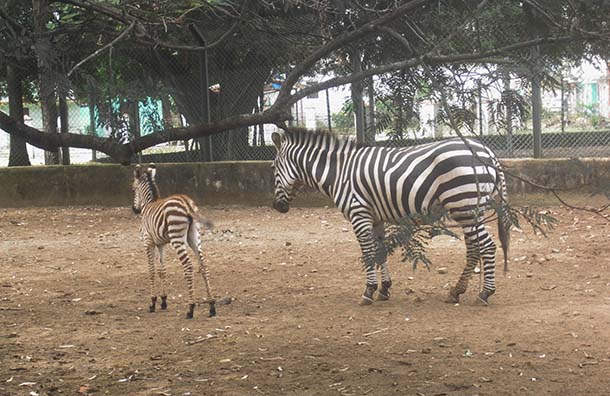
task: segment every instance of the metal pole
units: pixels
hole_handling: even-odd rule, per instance
[[[199,64],[201,93],[202,121],[209,124],[211,120],[209,101],[209,75],[207,50],[199,51]],[[202,156],[203,161],[213,161],[212,141],[210,136],[205,137],[200,139],[202,146]],[[188,27],[200,46],[205,46],[206,42],[202,34],[196,26],[191,23]]]
[[[534,152],[534,158],[542,158],[541,135],[541,93],[540,80],[537,76],[532,79],[532,116],[533,130]]]
[[[327,115],[328,129],[330,133],[332,130],[332,120],[330,107],[329,90],[327,89],[325,90],[326,94],[326,103]]]
[[[93,94],[89,94],[89,112],[90,128],[90,132],[92,136],[96,136],[96,131],[95,110],[95,98]],[[92,161],[96,161],[97,159],[96,150],[92,150]]]
[[[565,115],[566,110],[565,105],[565,85],[564,87],[565,82],[563,74],[563,70],[562,72],[561,77],[561,132],[564,133],[565,131],[566,118]]]
[[[358,143],[365,143],[365,124],[362,98],[363,90],[362,81],[358,81],[351,84],[351,94],[355,116],[356,138]],[[357,48],[350,52],[351,58],[352,70],[354,74],[362,72],[362,68],[360,52]]]
[[[483,116],[482,95],[482,84],[480,78],[478,81],[478,108],[479,128],[479,132],[480,136],[483,136]]]

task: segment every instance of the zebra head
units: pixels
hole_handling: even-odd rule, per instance
[[[156,185],[155,174],[156,176],[156,168],[154,164],[150,164],[145,172],[140,165],[136,165],[134,172],[134,179],[132,188],[134,195],[134,199],[132,209],[134,213],[139,214],[144,206],[155,199],[159,197],[158,189]]]
[[[289,211],[289,204],[292,199],[294,186],[298,179],[296,171],[296,164],[290,159],[287,140],[285,135],[274,132],[272,135],[272,139],[277,149],[277,154],[272,166],[274,173],[274,179],[275,187],[273,208],[280,212],[285,213]]]

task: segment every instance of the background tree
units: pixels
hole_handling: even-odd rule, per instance
[[[69,79],[73,91],[78,93],[87,72],[97,85],[103,87],[105,82],[96,77],[104,63],[118,65],[124,62],[141,71],[140,76],[151,79],[150,89],[165,90],[172,96],[180,112],[194,120],[205,120],[193,110],[189,116],[188,106],[196,109],[197,98],[201,98],[201,84],[195,84],[188,76],[201,71],[199,52],[207,49],[210,62],[210,84],[219,83],[220,92],[210,103],[211,123],[191,121],[189,127],[165,129],[121,142],[90,136],[42,134],[19,125],[0,112],[0,126],[12,134],[22,136],[41,147],[50,148],[66,145],[96,149],[105,152],[121,162],[128,163],[134,154],[162,142],[191,139],[230,131],[227,147],[231,150],[246,138],[245,127],[267,123],[281,124],[290,118],[290,108],[307,95],[332,87],[360,81],[376,75],[389,82],[397,71],[405,76],[406,88],[395,82],[396,97],[408,104],[425,95],[438,96],[465,109],[470,109],[473,91],[465,88],[463,76],[478,67],[489,81],[499,78],[499,66],[513,68],[517,74],[531,58],[530,48],[539,47],[540,64],[556,65],[559,60],[574,59],[608,53],[608,27],[600,17],[610,6],[604,2],[531,0],[520,3],[509,1],[414,0],[397,3],[389,0],[372,3],[352,1],[270,1],[266,2],[230,1],[204,2],[194,7],[187,1],[156,3],[135,0],[127,4],[78,0],[63,0],[53,3],[68,6],[83,20],[96,20],[86,27],[81,22],[77,30],[53,28],[49,34],[72,36],[96,46],[96,50],[77,60],[74,52],[68,54],[68,63],[78,66]],[[262,87],[280,72],[285,75],[277,100],[267,110],[254,112],[255,104]],[[302,78],[320,72],[332,72],[325,81],[301,89],[296,85]],[[362,72],[351,71],[350,53],[360,52],[365,63]],[[189,26],[198,27],[207,42],[205,46],[195,40]],[[528,27],[533,24],[544,26],[534,36]]]

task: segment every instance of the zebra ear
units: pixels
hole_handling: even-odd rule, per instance
[[[147,170],[147,174],[149,175],[152,180],[155,180],[156,172],[156,167],[154,164],[150,164]]]
[[[282,135],[281,135],[277,132],[273,132],[271,137],[274,144],[278,150],[280,149],[282,141]]]
[[[139,164],[135,166],[134,173],[134,178],[139,179],[142,175],[142,169],[140,165]]]

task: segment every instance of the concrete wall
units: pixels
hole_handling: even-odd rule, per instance
[[[131,185],[133,168],[116,165],[84,165],[80,166],[55,166],[0,168],[0,207],[87,205],[118,206],[130,206],[132,201]],[[198,203],[206,205],[270,205],[273,197],[273,178],[269,161],[249,161],[245,162],[229,162],[174,164],[158,164],[158,179],[162,195],[184,193],[193,197]],[[541,184],[562,188],[575,188],[580,192],[591,190],[608,178],[610,171],[610,159],[591,159],[583,160],[555,159],[545,160],[522,159],[503,161],[509,173],[525,176]],[[323,195],[311,191],[303,191],[293,204],[303,206],[331,204]],[[509,176],[509,188],[512,196],[526,193],[537,192],[534,188]]]

